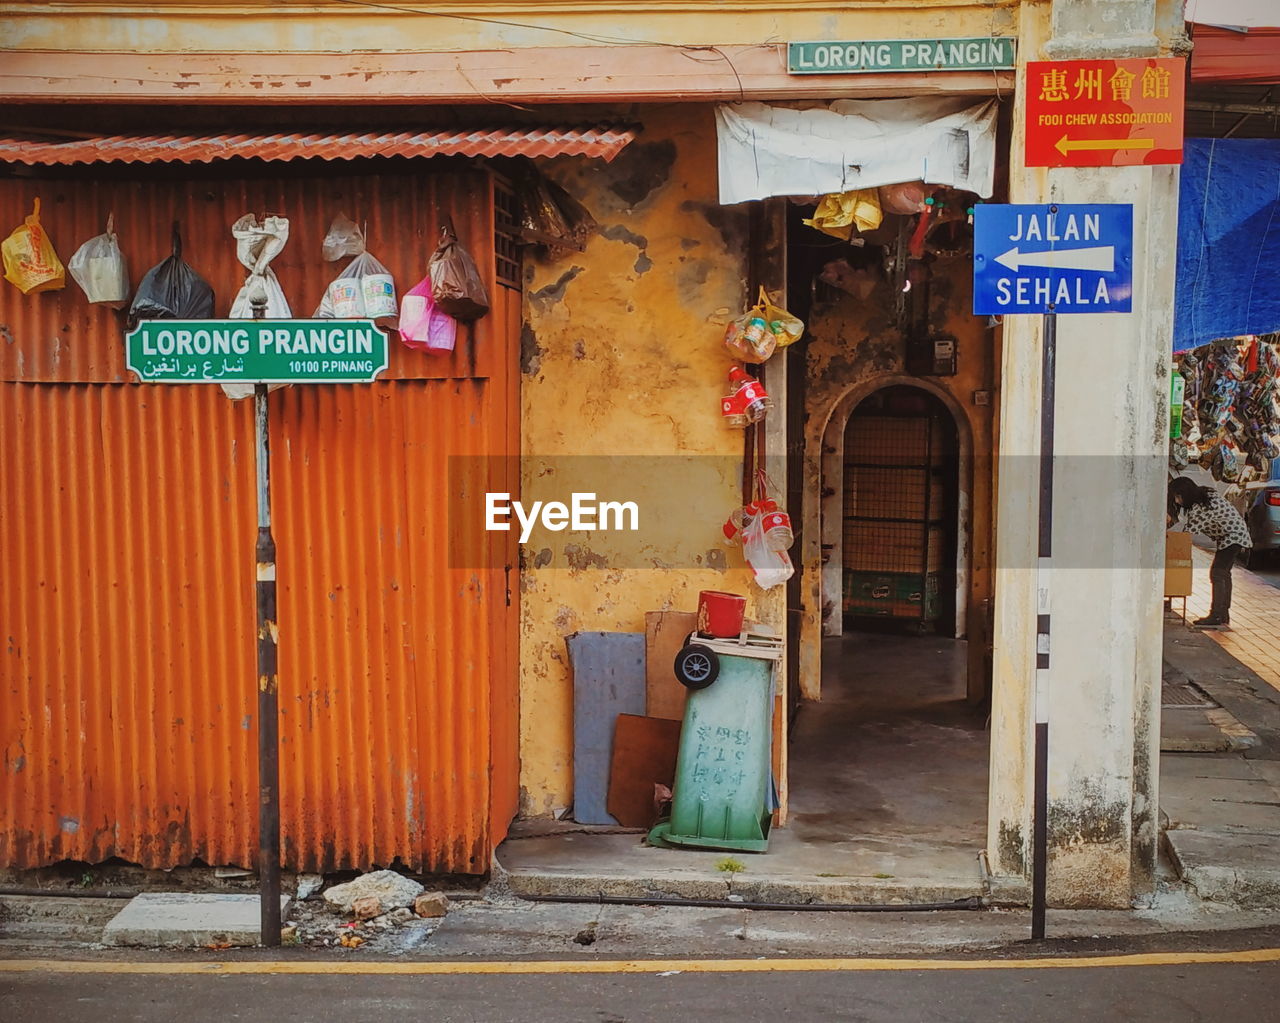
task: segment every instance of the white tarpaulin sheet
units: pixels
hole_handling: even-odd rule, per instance
[[[1273,0],[1187,0],[1185,7],[1185,21],[1193,23],[1240,29],[1263,27],[1280,27],[1280,6]]]
[[[987,197],[992,194],[995,157],[997,102],[990,100],[974,105],[971,98],[925,97],[896,100],[842,100],[804,109],[749,102],[721,105],[716,109],[718,148],[720,202],[728,204],[774,196],[815,196],[912,181],[946,185]]]

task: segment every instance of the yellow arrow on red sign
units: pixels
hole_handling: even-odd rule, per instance
[[[1072,140],[1065,134],[1055,144],[1055,148],[1065,156],[1068,152],[1076,150],[1111,150],[1134,149],[1154,149],[1154,139],[1150,138],[1122,139],[1082,139]]]

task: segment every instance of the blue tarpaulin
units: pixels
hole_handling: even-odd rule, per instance
[[[1280,139],[1186,139],[1180,179],[1177,273],[1175,299],[1174,352],[1183,351],[1217,339],[1280,331]]]

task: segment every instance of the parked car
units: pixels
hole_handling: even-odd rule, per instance
[[[1254,491],[1247,515],[1247,520],[1253,544],[1253,554],[1274,559],[1280,551],[1280,458],[1272,462],[1270,477],[1264,487]]]

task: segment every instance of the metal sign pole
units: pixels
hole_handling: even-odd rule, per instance
[[[276,585],[276,551],[271,531],[270,512],[267,385],[257,384],[254,393],[258,524],[256,547],[257,658],[259,738],[259,864],[262,945],[277,948],[281,942],[280,881],[280,810],[279,801]]]
[[[1034,745],[1033,798],[1031,822],[1032,939],[1044,938],[1046,909],[1050,652],[1050,595],[1052,587],[1052,523],[1054,476],[1054,417],[1057,314],[1133,312],[1133,207],[1129,204],[979,204],[974,206],[974,314],[979,316],[1042,315],[1042,351],[1036,623],[1036,654],[1033,693]]]
[[[290,318],[254,326],[241,319],[144,320],[125,335],[126,366],[144,382],[179,384],[254,383],[255,453],[257,492],[256,590],[259,800],[259,868],[262,945],[273,947],[281,945],[279,760],[278,731],[276,551],[271,531],[267,387],[258,381],[324,383],[372,382],[389,366],[387,335],[370,319],[340,321]],[[261,277],[250,276],[257,292],[249,293],[254,322],[265,319],[267,298]],[[179,351],[178,338],[185,333],[197,341]],[[213,344],[221,345],[221,352],[209,350]]]
[[[280,871],[280,833],[277,650],[276,550],[271,530],[268,389],[266,384],[256,384],[254,388],[256,485],[257,495],[257,534],[255,556],[258,701],[259,831],[260,928],[262,946],[279,947],[281,942]],[[255,318],[261,318],[262,310],[254,303]]]
[[[1047,844],[1047,788],[1050,645],[1050,576],[1052,549],[1052,514],[1054,475],[1053,463],[1056,341],[1056,315],[1052,302],[1043,317],[1042,342],[1041,417],[1038,531],[1036,659],[1034,758],[1034,787],[1032,829],[1032,938],[1036,941],[1045,937]]]

